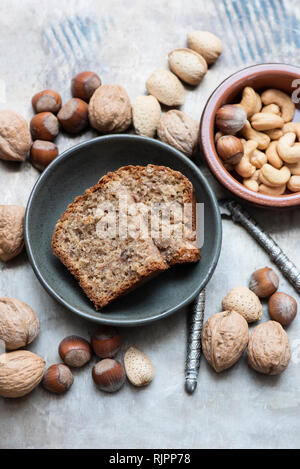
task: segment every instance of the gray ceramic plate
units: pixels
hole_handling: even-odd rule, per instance
[[[167,316],[191,302],[209,280],[216,266],[220,253],[222,233],[220,216],[216,199],[210,187],[198,168],[191,161],[178,151],[167,145],[155,140],[131,135],[115,135],[96,138],[73,147],[62,154],[45,170],[37,182],[31,194],[27,207],[25,223],[25,242],[30,262],[40,282],[52,296],[74,313],[96,322],[124,326],[144,324]],[[50,243],[55,224],[68,205],[78,195],[97,182],[99,178],[109,171],[113,171],[124,165],[146,165],[150,163],[167,166],[180,171],[190,179],[194,186],[198,202],[204,202],[204,242],[200,263],[173,267],[133,292],[112,303],[101,312],[97,312],[69,272],[52,253]]]

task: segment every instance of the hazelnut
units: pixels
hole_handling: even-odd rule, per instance
[[[24,225],[25,209],[23,206],[15,205],[0,205],[0,258],[3,262],[7,262],[15,257],[20,254],[23,249],[24,245]]]
[[[295,299],[291,296],[285,293],[281,292],[275,292],[270,298],[268,304],[268,308],[270,317],[275,321],[279,322],[281,325],[286,326],[290,324],[294,319],[297,313],[297,303]]]
[[[256,270],[252,275],[250,279],[249,286],[250,290],[252,290],[258,297],[263,298],[269,297],[271,295],[278,289],[279,283],[279,279],[277,275],[274,270],[268,267],[267,267]]]
[[[95,73],[90,71],[83,71],[75,76],[72,80],[71,84],[71,88],[72,96],[76,97],[88,102],[93,94],[95,90],[101,86],[101,80],[99,76]]]
[[[64,363],[71,367],[82,367],[91,360],[92,354],[92,350],[90,345],[88,341],[78,336],[72,335],[74,336],[69,336],[62,340],[59,346],[59,354]]]
[[[13,111],[9,110],[0,110],[0,159],[11,161],[24,162],[31,146],[32,142],[28,124],[24,118]]]
[[[57,394],[61,394],[69,390],[73,383],[74,379],[72,374],[70,370],[66,365],[60,364],[54,364],[47,369],[43,378],[42,384],[45,389],[49,391]]]
[[[229,135],[225,135],[220,137],[217,142],[217,150],[218,154],[222,160],[226,162],[234,165],[239,163],[244,153],[244,149],[241,140],[234,136]]]
[[[229,134],[233,135],[242,129],[245,125],[247,120],[247,116],[245,111],[240,107],[236,105],[224,105],[217,111],[216,116],[216,124],[219,130],[225,134]]]
[[[62,102],[61,96],[54,90],[43,90],[33,96],[32,101],[32,105],[35,112],[38,113],[48,111],[56,114],[59,110],[61,108]]]
[[[31,134],[33,139],[36,140],[38,139],[43,140],[53,141],[57,136],[59,132],[59,125],[57,117],[53,113],[49,112],[43,112],[37,114],[31,119],[30,126]]]
[[[222,306],[224,310],[234,311],[238,313],[244,317],[248,323],[254,322],[261,319],[262,315],[262,306],[259,299],[257,295],[246,287],[242,286],[238,286],[230,290],[230,291],[224,298],[222,302]]]
[[[256,326],[253,331],[249,339],[248,350],[248,364],[255,370],[260,373],[274,375],[281,373],[285,370],[289,363],[291,354],[289,340],[288,336],[280,324],[275,321],[267,321]]]
[[[115,356],[119,350],[121,343],[121,337],[119,333],[115,327],[109,326],[100,326],[93,335],[91,339],[91,344],[94,351],[96,355],[97,355],[101,358],[110,358]]]
[[[202,346],[203,352],[209,364],[213,367],[216,372],[220,372],[233,366],[241,356],[248,343],[248,325],[246,321],[241,315],[234,311],[226,311],[214,314],[208,319],[204,325],[202,333]]]
[[[115,392],[119,390],[123,386],[126,377],[124,369],[122,365],[118,361],[108,358],[107,358],[97,363],[93,368],[92,372],[92,376],[95,383],[102,391],[111,392]]]
[[[64,130],[69,133],[74,134],[81,132],[88,124],[88,106],[86,102],[81,99],[77,98],[71,98],[65,103],[61,109],[58,114],[58,119]]]
[[[33,166],[37,168],[38,170],[43,171],[58,155],[58,147],[52,142],[41,140],[36,140],[33,144],[31,148],[30,155],[30,160]]]

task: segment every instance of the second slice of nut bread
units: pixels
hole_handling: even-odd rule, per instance
[[[124,187],[112,176],[108,174],[100,180],[97,184],[86,191],[83,196],[78,196],[61,217],[56,226],[52,240],[52,249],[54,253],[75,277],[86,294],[95,306],[96,310],[105,306],[119,296],[128,292],[155,275],[169,267],[151,239],[145,234],[147,230],[142,217],[138,211],[137,206],[129,191]],[[127,231],[120,234],[124,209],[120,207],[120,200],[126,199],[127,207],[127,219],[126,223]],[[114,223],[113,217],[114,215],[118,231],[114,233]]]
[[[192,183],[183,174],[168,167],[149,164],[145,166],[125,166],[113,173],[108,173],[128,189],[138,204],[152,209],[149,221],[149,209],[145,215],[145,221],[148,225],[149,231],[154,242],[160,251],[163,258],[169,265],[196,262],[200,260],[200,250],[197,245],[196,234],[196,200]]]

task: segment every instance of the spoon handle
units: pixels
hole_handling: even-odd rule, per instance
[[[300,271],[287,256],[270,235],[265,232],[257,223],[239,204],[234,201],[227,201],[227,207],[231,213],[232,219],[235,223],[239,223],[250,233],[269,255],[272,261],[276,264],[279,269],[288,280],[298,293],[300,290]]]
[[[203,289],[194,301],[192,305],[192,310],[190,315],[189,324],[189,334],[188,343],[186,364],[185,375],[185,387],[187,392],[191,394],[195,391],[197,385],[197,381],[199,370],[200,365],[201,349],[201,336],[203,324],[205,304],[205,289]]]

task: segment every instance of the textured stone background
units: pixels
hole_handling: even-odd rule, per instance
[[[211,68],[200,87],[187,91],[184,110],[198,120],[207,99],[216,86],[231,73],[248,65],[265,62],[279,61],[298,65],[300,56],[299,6],[297,0],[191,0],[153,1],[91,0],[2,0],[0,7],[0,107],[15,109],[29,119],[32,114],[30,101],[33,94],[46,87],[57,89],[68,99],[70,78],[75,72],[87,69],[97,70],[105,83],[122,83],[132,99],[144,91],[145,80],[154,69],[166,66],[168,51],[185,45],[186,32],[192,29],[207,29],[219,35],[224,43],[224,53],[215,66]],[[68,395],[60,397],[50,395],[40,387],[22,400],[0,400],[0,448],[244,448],[299,448],[300,370],[300,334],[299,317],[288,329],[294,356],[288,369],[281,377],[264,377],[250,371],[244,356],[235,367],[219,376],[202,359],[197,392],[192,396],[186,395],[183,388],[186,339],[186,312],[182,311],[167,319],[146,327],[124,330],[124,350],[129,343],[137,345],[150,355],[157,368],[157,377],[148,389],[136,390],[128,384],[117,395],[106,395],[96,390],[91,380],[90,366],[75,373],[75,383]],[[0,295],[17,297],[30,304],[37,312],[41,320],[41,335],[29,349],[43,356],[49,364],[57,362],[57,345],[64,336],[77,333],[87,337],[95,325],[75,317],[50,298],[37,281],[24,254],[7,265],[0,264]],[[207,290],[206,317],[220,310],[220,301],[230,287],[246,283],[254,268],[270,264],[266,255],[242,229],[225,220],[223,246],[220,261]],[[285,213],[250,210],[300,267],[300,240],[299,209]],[[38,173],[28,162],[21,166],[0,162],[0,203],[26,203]],[[92,136],[92,131],[79,138],[59,137],[60,151]],[[205,168],[204,170],[219,196],[223,192]],[[292,289],[282,277],[280,289],[293,294]],[[264,304],[264,320],[269,317]]]

